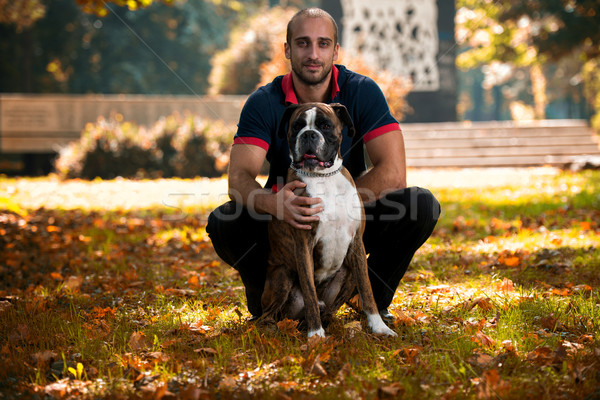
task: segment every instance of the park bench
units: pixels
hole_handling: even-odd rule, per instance
[[[246,96],[223,96],[215,98],[191,96],[91,95],[32,95],[0,94],[0,174],[10,168],[13,161],[33,173],[50,167],[50,162],[46,162],[46,167],[39,166],[41,160],[50,160],[61,147],[78,138],[86,123],[95,121],[99,115],[109,116],[117,111],[122,114],[124,120],[134,120],[141,124],[152,125],[160,116],[187,110],[207,118],[221,118],[230,123],[236,123]],[[598,137],[584,120],[544,120],[525,122],[503,121],[478,122],[401,123],[405,139],[408,167],[419,168],[460,167],[505,167],[551,165],[563,167],[572,163],[574,158],[582,155],[599,156]]]
[[[582,156],[599,157],[600,153],[599,141],[598,137],[585,120],[542,120],[525,122],[507,121],[431,123],[423,124],[401,124],[405,140],[408,167],[520,167],[550,165],[562,167],[570,165],[575,160]]]

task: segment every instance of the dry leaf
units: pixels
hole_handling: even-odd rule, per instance
[[[146,335],[142,332],[134,332],[130,337],[128,344],[131,349],[135,351],[139,350],[143,350],[147,348],[146,337]]]
[[[284,319],[284,320],[277,322],[277,326],[280,332],[286,335],[291,336],[296,336],[300,334],[300,333],[297,328],[299,321],[297,320],[286,319],[288,318]]]
[[[79,289],[83,282],[83,278],[79,276],[70,276],[65,282],[64,287],[69,290],[73,291]]]
[[[471,340],[476,343],[478,343],[485,347],[491,347],[495,346],[495,341],[489,336],[485,334],[480,331],[479,331],[475,333],[475,334],[471,336]]]
[[[197,353],[207,356],[214,356],[218,354],[217,350],[216,350],[212,348],[198,348],[200,349],[195,349],[194,352]]]
[[[481,368],[486,368],[490,366],[493,362],[494,358],[488,354],[474,353],[473,355],[468,358],[466,360],[469,364],[474,365]]]
[[[396,398],[404,393],[405,389],[398,381],[389,385],[378,388],[377,395],[376,399],[381,399]]]

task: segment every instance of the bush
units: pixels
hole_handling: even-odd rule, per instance
[[[229,153],[236,125],[227,125],[221,121],[210,121],[189,114],[183,116],[177,112],[161,119],[148,129],[130,122],[124,122],[119,114],[107,119],[101,116],[95,124],[88,123],[79,140],[62,149],[55,165],[57,171],[62,178],[72,178],[93,179],[97,177],[104,179],[111,179],[119,176],[129,178],[166,178],[171,177],[192,178],[198,176],[210,177],[219,176],[225,172],[228,164]]]
[[[231,34],[230,43],[228,48],[216,54],[211,61],[213,68],[209,77],[209,94],[248,94],[254,91],[260,79],[259,66],[273,58],[273,48],[283,48],[287,23],[298,10],[294,8],[273,7],[250,18],[244,26],[236,28]]]

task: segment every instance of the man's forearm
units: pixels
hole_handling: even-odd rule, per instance
[[[385,193],[406,188],[406,172],[404,168],[398,168],[394,171],[387,170],[383,167],[378,167],[376,166],[363,175],[356,179],[356,184],[357,188],[363,202],[365,203],[374,201],[382,197]]]
[[[234,174],[229,176],[229,189],[228,193],[231,200],[238,202],[257,213],[274,215],[275,210],[274,205],[276,201],[275,196],[270,190],[264,188],[252,177],[246,174],[240,173],[242,174]]]

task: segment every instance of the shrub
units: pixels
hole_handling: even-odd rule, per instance
[[[72,178],[93,179],[97,177],[104,179],[111,179],[119,176],[129,178],[148,178],[171,177],[192,178],[198,176],[212,177],[221,175],[227,168],[230,147],[235,129],[235,125],[227,125],[221,121],[206,120],[190,114],[183,115],[175,113],[161,119],[149,128],[129,122],[122,122],[122,117],[118,114],[110,118],[100,117],[97,122],[87,124],[79,140],[62,149],[55,165],[57,171],[62,178]]]
[[[211,61],[213,68],[209,77],[209,94],[249,94],[255,89],[260,79],[259,69],[260,65],[272,59],[274,46],[278,46],[283,50],[287,23],[298,10],[293,8],[273,7],[250,18],[246,24],[233,30],[228,48],[216,54]]]

